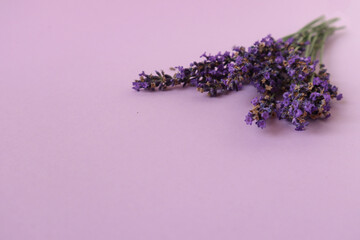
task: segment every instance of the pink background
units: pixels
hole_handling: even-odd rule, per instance
[[[142,239],[211,240],[265,239],[288,240],[360,240],[360,165],[359,148],[360,112],[359,103],[360,9],[358,0],[252,1],[126,1],[36,1],[2,0],[0,6],[0,240],[71,240],[75,239],[138,240]],[[250,101],[257,93],[250,85],[240,92],[217,98],[210,98],[190,88],[151,93],[133,91],[130,84],[142,70],[167,69],[172,66],[186,65],[200,56],[205,51],[215,54],[219,51],[230,50],[233,45],[249,45],[269,33],[276,37],[287,35],[321,14],[342,19],[339,25],[346,25],[347,29],[328,40],[325,61],[332,76],[332,81],[344,95],[343,101],[333,103],[332,118],[311,124],[306,132],[297,132],[285,121],[271,120],[265,130],[245,125],[244,116],[251,107]]]

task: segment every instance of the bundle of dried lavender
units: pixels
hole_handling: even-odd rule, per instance
[[[322,119],[330,117],[330,99],[335,97],[338,101],[342,98],[342,94],[338,94],[337,87],[330,84],[329,74],[322,63],[322,57],[326,40],[331,35],[340,28],[333,27],[332,24],[339,19],[331,19],[326,21],[324,17],[319,17],[305,26],[297,32],[277,40],[269,35],[254,44],[246,50],[244,47],[234,47],[232,52],[219,53],[215,56],[203,54],[204,61],[194,62],[187,68],[180,66],[171,69],[177,72],[172,75],[166,74],[162,71],[156,71],[155,75],[142,72],[139,79],[133,82],[133,88],[139,91],[140,89],[151,90],[157,89],[161,90],[178,85],[187,86],[195,86],[201,92],[206,92],[213,97],[227,92],[240,90],[244,84],[253,84],[261,95],[251,101],[254,107],[245,117],[245,122],[250,125],[255,121],[256,125],[261,128],[266,128],[266,120],[273,116],[290,121],[295,126],[295,130],[303,130],[309,124],[308,119]]]

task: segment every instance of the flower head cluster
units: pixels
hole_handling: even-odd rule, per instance
[[[249,111],[245,118],[245,122],[250,125],[251,125],[254,120],[256,124],[256,125],[262,129],[266,127],[266,120],[275,115],[276,111],[276,102],[274,98],[270,98],[267,94],[266,96],[256,97],[251,101],[252,105],[254,106],[252,110]]]
[[[338,94],[338,89],[330,83],[329,74],[322,63],[318,66],[317,54],[323,47],[326,38],[334,32],[337,28],[330,26],[334,19],[326,21],[322,18],[318,18],[304,27],[299,31],[286,37],[276,40],[270,35],[256,42],[246,50],[244,47],[234,47],[232,52],[220,52],[216,55],[201,54],[202,61],[192,63],[186,68],[179,66],[171,69],[177,71],[172,75],[166,74],[162,71],[156,71],[154,75],[141,72],[140,79],[133,81],[133,88],[139,91],[140,89],[151,90],[157,89],[162,90],[178,85],[186,86],[187,85],[196,87],[199,92],[207,92],[209,96],[216,96],[227,92],[240,90],[244,84],[251,84],[256,88],[260,95],[251,101],[253,107],[245,117],[245,122],[250,125],[254,122],[259,128],[265,128],[267,119],[276,116],[280,119],[284,119],[290,122],[295,126],[295,130],[304,130],[310,119],[322,119],[330,117],[330,100],[334,98],[338,100],[342,99],[342,94]]]
[[[191,84],[197,87],[198,91],[203,92],[207,92],[211,96],[217,96],[217,95],[225,92],[234,90],[237,91],[241,89],[242,83],[238,81],[232,81],[229,77],[234,71],[234,54],[227,51],[223,53],[220,52],[214,56],[204,54],[200,56],[206,59],[201,62],[194,62],[192,65],[193,69],[195,70]]]
[[[283,94],[283,99],[278,101],[278,108],[277,112],[279,119],[285,119],[294,124],[297,130],[304,130],[304,127],[309,124],[309,119],[322,119],[330,117],[330,101],[333,97],[340,101],[343,95],[338,93],[337,87],[330,84],[329,75],[322,64],[318,73],[313,72],[313,74],[306,77],[300,81],[297,78]]]

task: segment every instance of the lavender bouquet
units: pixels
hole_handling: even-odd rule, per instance
[[[330,117],[330,100],[334,98],[340,100],[343,95],[338,93],[338,88],[330,83],[329,74],[322,63],[322,59],[325,43],[328,37],[341,28],[334,27],[332,23],[337,22],[337,18],[326,20],[323,16],[316,19],[294,33],[276,40],[270,35],[255,43],[246,50],[244,47],[234,47],[231,52],[219,53],[215,55],[202,54],[203,61],[191,63],[187,68],[180,66],[170,69],[176,72],[170,75],[162,71],[155,71],[155,75],[142,72],[139,79],[133,82],[133,89],[138,90],[143,89],[152,91],[156,89],[162,90],[179,85],[196,87],[201,93],[206,92],[209,96],[213,97],[233,91],[239,91],[244,84],[252,84],[260,94],[251,101],[253,107],[245,117],[245,122],[250,125],[254,122],[259,128],[265,128],[267,120],[271,117],[276,117],[287,120],[295,126],[295,130],[304,130],[309,123],[309,119],[325,119]]]

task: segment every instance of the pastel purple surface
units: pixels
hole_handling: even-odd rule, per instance
[[[132,1],[128,0],[116,1],[34,1],[1,0],[0,8],[0,240],[58,240],[97,239],[116,240],[183,239],[210,240],[224,239],[329,240],[360,240],[360,124],[359,92],[360,82],[358,71],[360,6],[357,0],[249,1]],[[180,65],[188,65],[205,51],[212,54],[230,49],[235,45],[248,46],[270,33],[275,37],[286,36],[323,13],[328,17],[341,17],[340,25],[346,25],[346,29],[330,38],[324,58],[333,82],[345,97],[339,102],[333,101],[332,118],[311,123],[305,132],[296,132],[289,123],[273,119],[264,130],[244,124],[245,115],[251,107],[250,100],[258,94],[252,86],[246,86],[239,92],[216,98],[210,98],[192,88],[177,88],[162,92],[137,92],[131,89],[131,83],[143,69],[148,72]]]

